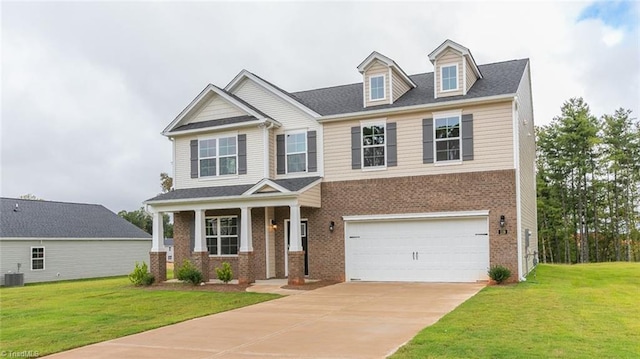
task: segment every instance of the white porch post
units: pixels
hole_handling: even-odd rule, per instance
[[[204,252],[208,250],[206,245],[205,226],[205,211],[201,209],[195,211],[195,238],[194,252]]]
[[[300,217],[300,206],[298,203],[290,205],[290,218],[289,241],[290,241],[289,248],[289,252],[298,252],[303,251],[301,235],[300,230],[301,226]]]
[[[253,252],[252,239],[252,233],[251,229],[252,225],[251,216],[251,209],[247,207],[241,207],[240,240],[240,252]]]
[[[152,235],[152,245],[151,252],[164,252],[164,236],[163,221],[163,217],[162,212],[153,212]]]

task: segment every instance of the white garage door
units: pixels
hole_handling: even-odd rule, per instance
[[[487,272],[489,265],[489,237],[487,231],[488,225],[486,217],[464,218],[376,221],[348,221],[346,228],[346,280],[380,281],[468,282],[488,279]]]

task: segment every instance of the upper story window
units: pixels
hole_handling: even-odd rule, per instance
[[[307,172],[307,135],[306,131],[299,131],[301,132],[286,133],[286,153],[287,173],[303,172]]]
[[[206,238],[208,251],[210,255],[237,255],[239,246],[238,233],[238,220],[237,216],[230,216],[226,217],[209,217],[205,219],[205,236]]]
[[[44,270],[45,268],[45,251],[44,247],[31,247],[31,270]]]
[[[370,125],[362,125],[362,158],[363,168],[372,167],[382,167],[386,165],[385,156],[386,150],[385,131],[385,124],[374,124]]]
[[[453,64],[451,65],[447,65],[441,66],[441,91],[452,91],[458,89],[458,64]]]
[[[385,99],[385,75],[380,75],[378,76],[373,76],[369,78],[370,84],[370,100],[372,101],[377,100],[381,100]]]
[[[234,137],[228,137],[208,139],[199,140],[199,173],[201,177],[220,176],[233,174],[237,174],[237,143],[235,135]]]
[[[453,161],[457,161],[461,159],[461,137],[460,133],[461,123],[459,114],[440,118],[435,118],[435,136],[436,162]]]

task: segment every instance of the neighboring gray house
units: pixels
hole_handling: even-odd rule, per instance
[[[1,281],[4,286],[4,274],[17,271],[18,263],[22,264],[19,272],[24,273],[25,283],[123,275],[130,273],[133,269],[136,262],[148,261],[149,252],[151,245],[151,236],[101,205],[4,198],[0,198],[0,259]]]
[[[174,260],[174,242],[173,238],[164,238],[164,248],[166,252],[166,261],[169,262],[173,262]]]

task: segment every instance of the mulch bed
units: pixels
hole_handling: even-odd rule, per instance
[[[288,285],[282,286],[283,289],[304,290],[312,290],[327,286],[333,285],[339,283],[338,281],[322,280],[315,282],[309,282],[302,285]]]
[[[195,286],[189,283],[158,283],[151,286],[147,287],[147,289],[152,290],[164,290],[187,291],[200,291],[223,292],[245,292],[248,285],[232,284],[213,284],[197,285]]]

